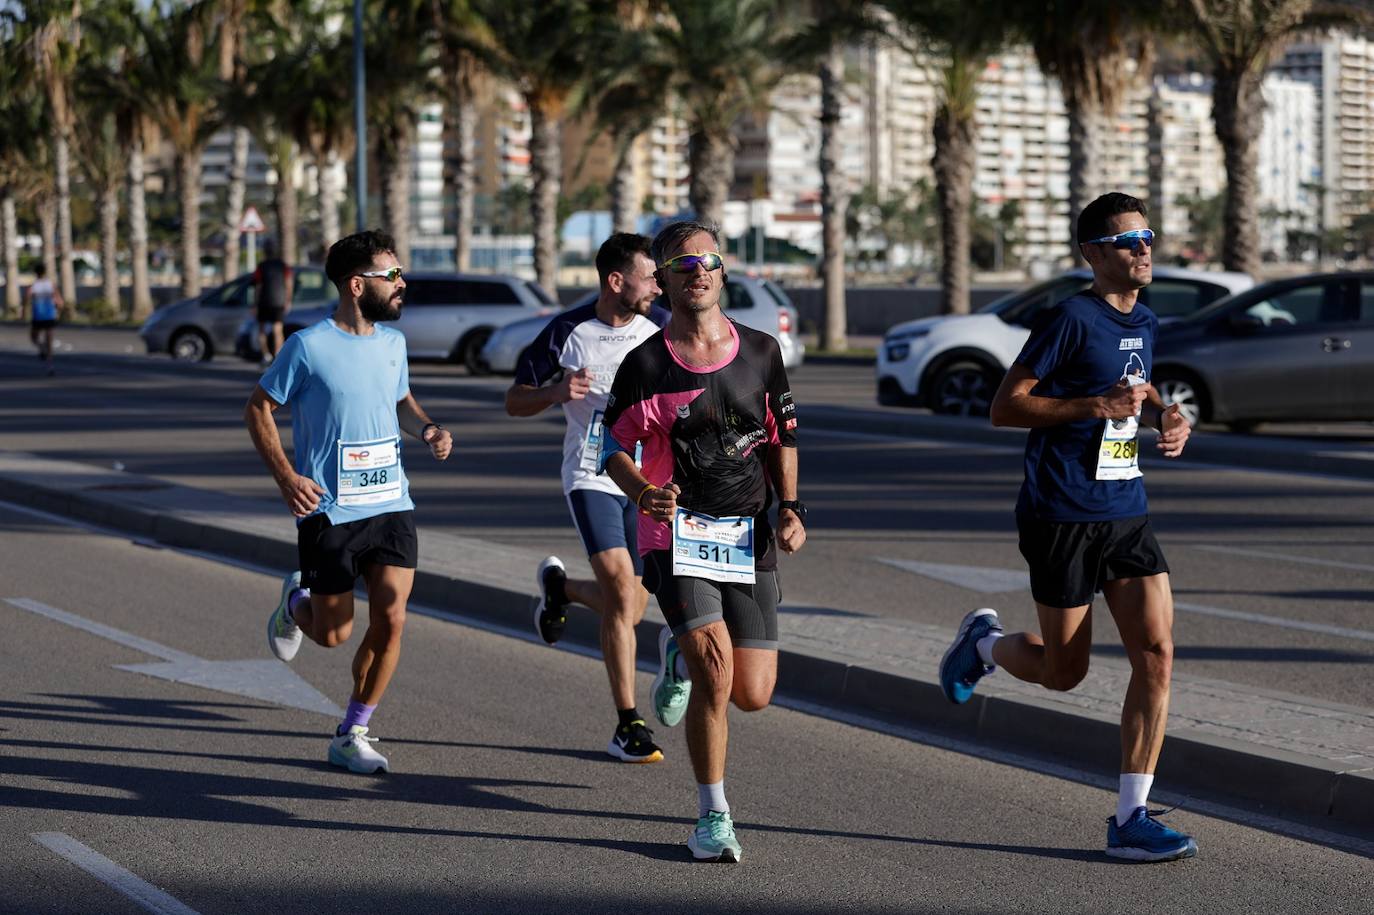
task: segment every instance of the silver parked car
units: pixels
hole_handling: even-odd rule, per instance
[[[1374,420],[1374,272],[1352,272],[1303,276],[1266,283],[1224,299],[1190,317],[1161,328],[1155,349],[1152,381],[1166,403],[1177,403],[1190,422],[1220,422],[1242,431],[1264,421],[1309,420]]]
[[[766,332],[778,339],[785,367],[794,368],[802,364],[806,348],[799,337],[799,319],[797,311],[784,291],[771,281],[744,276],[729,278],[723,292],[721,304],[726,315],[743,325]],[[548,317],[539,317],[509,324],[493,334],[481,353],[486,370],[513,375],[520,354],[538,335],[548,323]],[[582,307],[596,300],[597,292],[591,292],[575,301],[569,308]]]
[[[168,353],[175,359],[191,361],[208,361],[217,354],[234,351],[238,331],[243,321],[254,314],[254,290],[251,274],[245,274],[229,282],[206,291],[198,296],[161,307],[146,319],[139,332],[149,353]],[[334,290],[320,267],[300,266],[293,269],[293,310],[310,308],[334,297]]]
[[[473,374],[485,371],[479,355],[492,333],[512,322],[525,320],[544,321],[557,309],[553,301],[537,283],[506,275],[475,275],[426,272],[405,275],[406,289],[401,317],[390,325],[404,333],[410,358],[450,360],[464,364]],[[338,305],[334,301],[308,310],[291,309],[283,321],[287,335],[330,316]],[[255,323],[249,315],[239,329],[235,351],[251,361],[259,358]]]

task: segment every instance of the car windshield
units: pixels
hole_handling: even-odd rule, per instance
[[[527,288],[541,304],[550,307],[558,308],[559,304],[538,283],[530,281],[524,281]]]

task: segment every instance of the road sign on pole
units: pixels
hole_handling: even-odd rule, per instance
[[[247,234],[247,268],[249,272],[255,271],[257,264],[257,245],[256,240],[257,234],[264,232],[266,227],[255,207],[250,205],[244,211],[238,228],[241,233]]]

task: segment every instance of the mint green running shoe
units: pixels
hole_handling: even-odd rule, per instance
[[[686,712],[691,690],[691,681],[677,676],[676,665],[680,652],[669,626],[663,626],[659,635],[660,668],[652,686],[651,694],[655,717],[664,727],[673,727],[679,724]]]
[[[742,856],[742,849],[736,838],[731,817],[728,812],[711,811],[698,820],[694,831],[687,843],[696,860],[733,863],[738,863]]]

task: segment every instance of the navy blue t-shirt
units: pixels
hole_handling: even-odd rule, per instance
[[[1138,301],[1129,314],[1123,314],[1099,297],[1086,292],[1067,299],[1041,316],[1016,361],[1038,378],[1032,395],[1067,399],[1103,395],[1127,374],[1139,374],[1149,381],[1158,320],[1148,308]],[[1096,480],[1099,445],[1107,420],[1091,419],[1029,430],[1024,460],[1025,478],[1017,504],[1016,514],[1054,522],[1093,522],[1139,517],[1148,513],[1143,480]]]

